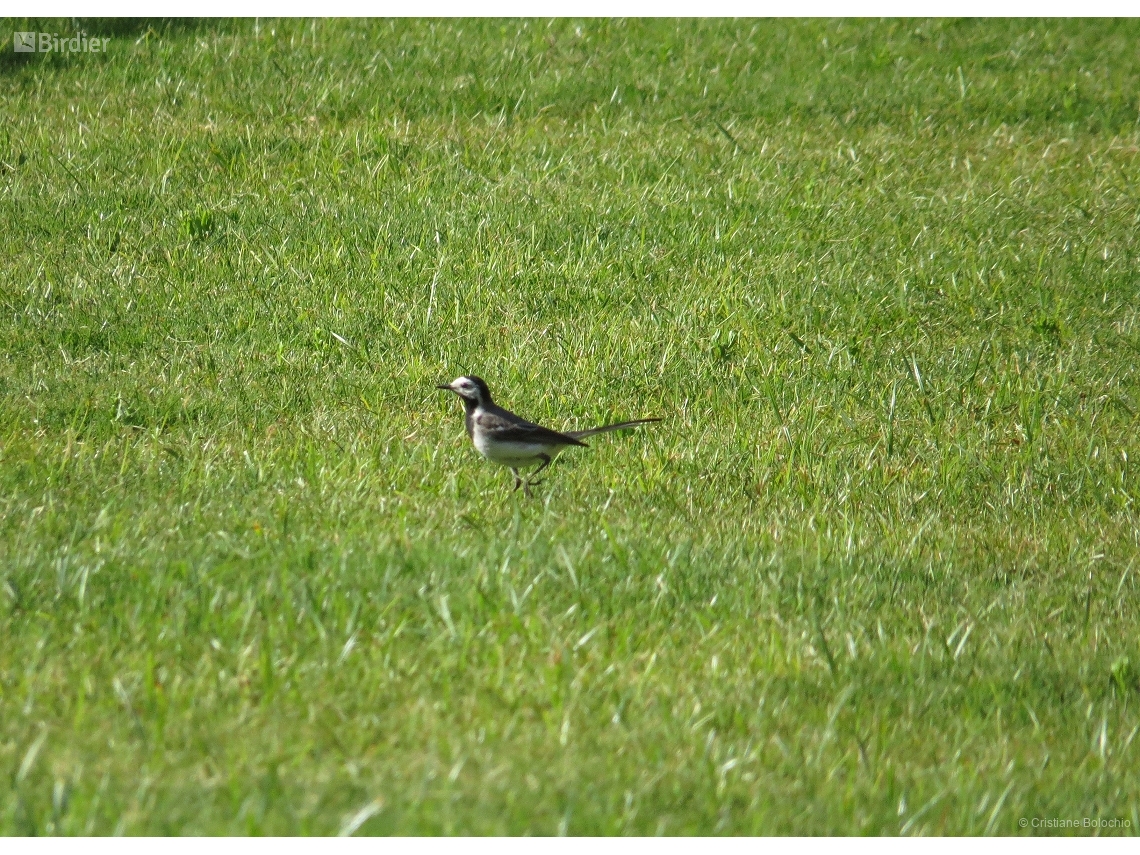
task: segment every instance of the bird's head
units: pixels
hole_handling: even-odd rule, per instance
[[[465,404],[478,405],[486,405],[491,403],[491,395],[487,384],[480,378],[476,376],[462,376],[446,385],[441,385],[436,388],[453,392],[461,398]]]

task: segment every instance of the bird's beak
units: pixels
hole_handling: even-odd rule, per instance
[[[454,391],[451,386],[452,385],[437,385],[437,389],[449,391]]]

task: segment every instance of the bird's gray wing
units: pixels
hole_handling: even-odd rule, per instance
[[[576,437],[560,433],[516,417],[509,417],[491,412],[482,412],[477,419],[478,425],[496,440],[506,442],[531,443],[555,445],[587,446]]]

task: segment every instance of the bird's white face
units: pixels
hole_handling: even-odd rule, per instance
[[[477,385],[467,377],[458,377],[450,385],[451,389],[461,396],[476,399],[479,397],[480,393]]]
[[[490,398],[485,386],[481,384],[478,378],[462,376],[456,379],[446,386],[439,387],[453,392],[466,401],[476,404],[487,404]]]

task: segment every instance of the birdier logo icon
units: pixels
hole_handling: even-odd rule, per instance
[[[57,33],[30,32],[14,32],[13,43],[15,52],[70,53],[91,53],[106,52],[110,41],[109,37],[88,37],[86,32],[81,32],[69,38],[65,35],[62,39]]]

